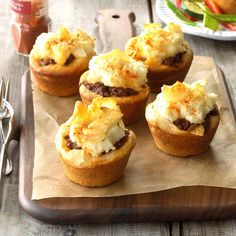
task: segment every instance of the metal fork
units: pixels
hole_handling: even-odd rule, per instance
[[[6,104],[6,103],[9,99],[9,79],[6,84],[6,86],[3,78],[2,76],[0,87],[0,134],[1,142],[3,145],[6,141],[6,138],[4,132],[3,126],[2,123],[3,119],[9,117],[8,110]],[[4,174],[7,175],[11,173],[13,168],[12,161],[6,150],[5,157],[6,155],[6,167],[4,171]]]
[[[3,143],[0,155],[0,206],[2,201],[3,183],[3,175],[6,174],[7,155],[8,149],[9,144],[14,137],[16,132],[17,132],[17,125],[15,119],[14,111],[12,107],[9,102],[5,100],[5,105],[7,110],[8,116],[7,114],[8,123],[7,121],[8,125],[7,130],[5,138],[5,142]]]
[[[3,77],[1,78],[0,87],[0,134],[1,144],[3,144],[5,140],[5,138],[2,122],[3,118],[5,117],[7,112],[5,108],[5,103],[4,101],[6,88],[5,90],[5,83]]]

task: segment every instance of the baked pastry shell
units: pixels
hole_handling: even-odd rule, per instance
[[[155,143],[158,149],[166,153],[174,156],[185,157],[200,154],[207,150],[214,136],[220,121],[220,115],[215,115],[210,117],[209,127],[203,136],[193,134],[187,131],[181,130],[176,127],[171,122],[166,120],[169,123],[166,127],[162,125],[160,120],[153,125],[152,123],[148,122],[149,127]]]
[[[91,55],[85,58],[77,58],[68,65],[67,66],[63,66],[56,64],[49,65],[45,66],[41,66],[38,58],[33,57],[35,56],[30,56],[30,62],[31,76],[34,82],[39,89],[44,92],[51,95],[58,96],[69,96],[74,95],[79,93],[78,85],[80,80],[80,76],[88,69],[88,65],[90,58],[93,56]]]
[[[154,70],[148,68],[147,79],[148,77],[148,84],[150,88],[151,92],[155,92],[157,93],[161,92],[161,88],[164,84],[167,85],[171,85],[175,83],[177,81],[183,82],[188,72],[192,62],[193,58],[193,53],[191,49],[189,48],[186,53],[185,52],[182,56],[182,62],[176,65],[177,66],[160,65]]]
[[[146,84],[139,92],[139,94],[131,96],[121,97],[119,97],[113,96],[117,103],[120,108],[123,115],[123,121],[125,125],[130,125],[136,122],[140,117],[144,116],[145,109],[148,98],[150,93],[150,89]],[[100,95],[90,91],[82,84],[82,81],[85,81],[84,76],[86,77],[86,72],[81,78],[81,82],[79,91],[82,101],[86,104],[90,104],[93,100],[95,98],[99,96],[101,96]]]
[[[60,155],[60,159],[67,178],[74,182],[83,186],[90,187],[98,187],[107,185],[119,180],[122,176],[129,159],[131,153],[136,143],[136,138],[133,132],[130,129],[127,141],[118,149],[91,159],[87,160],[80,164],[77,164],[73,162],[65,156],[63,156],[61,150],[57,144],[58,140],[56,140],[57,148]]]

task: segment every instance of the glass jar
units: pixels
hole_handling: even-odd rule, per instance
[[[43,32],[48,32],[50,20],[48,16],[48,0],[10,0],[11,12],[11,29],[13,41],[15,45],[17,53],[28,56],[33,46],[38,35],[39,35]]]

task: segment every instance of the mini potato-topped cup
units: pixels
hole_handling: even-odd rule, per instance
[[[78,29],[75,33],[71,33],[66,27],[60,27],[58,32],[43,33],[39,35],[30,54],[30,64],[31,74],[36,85],[40,90],[48,94],[56,96],[69,96],[79,93],[78,84],[82,73],[87,70],[89,61],[94,54],[95,56],[94,47],[94,39],[89,36],[85,33]]]
[[[111,97],[115,99],[123,114],[123,120],[126,125],[136,122],[144,113],[146,104],[149,94],[149,88],[147,84],[147,77],[146,79],[147,70],[145,66],[142,62],[138,62],[124,54],[125,53],[117,49],[108,53],[99,55],[93,57],[89,64],[89,70],[81,76],[80,85],[80,95],[84,103],[88,104],[92,102],[94,98],[99,96],[106,97]]]
[[[147,106],[146,111],[146,117],[148,124],[156,145],[160,150],[171,155],[184,157],[199,154],[207,150],[215,134],[219,123],[220,117],[216,103],[217,96],[213,93],[208,94],[205,90],[203,80],[190,85],[186,83],[177,82],[171,86],[164,85],[162,88],[162,92],[158,94],[155,101]]]
[[[152,92],[160,92],[163,84],[170,85],[174,84],[177,81],[184,81],[189,69],[192,62],[193,57],[193,53],[188,44],[184,38],[183,33],[180,26],[172,23],[168,24],[165,28],[161,28],[160,24],[154,23],[144,25],[144,32],[139,35],[139,36],[131,38],[127,43],[125,49],[125,53],[129,56],[138,61],[141,61],[147,66],[148,70],[147,79],[148,77],[148,84]]]
[[[73,114],[68,120],[68,121],[61,125],[56,136],[55,142],[66,176],[72,181],[81,185],[89,187],[95,187],[107,185],[121,178],[128,161],[131,152],[135,146],[136,138],[133,132],[125,128],[122,119],[122,114],[114,99],[101,97],[93,100],[91,104],[87,106],[80,101],[76,102]]]

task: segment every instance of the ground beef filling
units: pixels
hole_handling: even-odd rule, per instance
[[[72,150],[73,149],[81,149],[81,147],[79,147],[75,142],[71,142],[73,141],[71,140],[69,135],[67,135],[63,138],[65,139],[67,143],[66,144],[67,147]]]
[[[100,95],[100,96],[105,97],[109,97],[114,96],[119,97],[123,97],[137,95],[138,93],[139,92],[135,90],[130,88],[116,87],[105,86],[104,84],[100,82],[97,82],[93,84],[89,83],[83,83],[84,86],[90,91]]]
[[[73,54],[69,54],[71,55],[69,56],[64,64],[66,66],[73,62],[73,61],[75,58]]]
[[[123,137],[118,141],[114,144],[114,146],[117,150],[118,149],[123,146],[123,145],[128,139],[129,131],[127,130],[125,130],[125,136]]]
[[[53,64],[56,64],[55,60],[50,58],[43,58],[41,59],[40,60],[40,64],[41,66],[45,66]]]
[[[69,149],[73,150],[74,149],[81,149],[81,147],[80,147],[74,142],[72,142],[69,136],[70,135],[66,135],[64,138],[66,141],[66,145]],[[118,149],[123,146],[123,145],[128,139],[129,132],[127,129],[125,132],[125,136],[123,137],[114,144],[114,146],[117,150]]]
[[[172,66],[177,66],[178,64],[182,62],[182,57],[185,52],[181,53],[178,53],[171,57],[166,58],[162,63],[163,65]]]
[[[198,126],[198,124],[190,123],[191,122],[187,120],[184,118],[180,118],[182,119],[178,119],[174,121],[173,120],[173,124],[177,126],[179,129],[187,131],[190,131],[194,129]],[[202,125],[204,126],[205,130],[207,130],[209,126],[210,121],[210,117],[213,116],[219,115],[218,109],[216,107],[208,113],[205,118],[205,120]]]
[[[42,66],[46,66],[56,64],[55,60],[51,58],[41,58],[40,61],[40,65]],[[69,54],[71,55],[69,56],[64,64],[66,66],[70,64],[75,58],[73,54]]]

